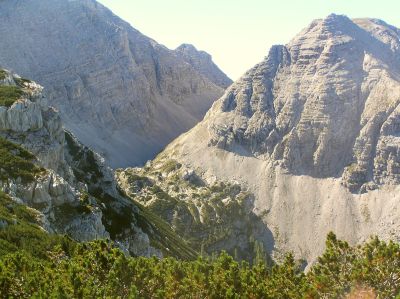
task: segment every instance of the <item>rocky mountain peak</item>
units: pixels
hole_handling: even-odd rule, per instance
[[[351,25],[352,22],[351,19],[344,15],[340,15],[333,13],[332,13],[322,20],[322,24],[327,28],[332,28],[330,29],[337,28],[342,28],[346,26]]]
[[[232,83],[232,80],[227,77],[218,67],[212,60],[212,56],[206,52],[197,50],[194,45],[188,44],[183,44],[175,49],[175,53],[181,58],[194,67],[195,69],[208,78],[217,85],[226,88]]]
[[[375,19],[350,19],[344,16],[331,15],[324,19],[315,20],[284,46],[273,46],[270,50],[268,56],[227,89],[225,93],[211,108],[202,122],[168,146],[163,154],[195,169],[206,178],[214,176],[220,179],[238,181],[255,193],[255,209],[272,231],[278,248],[286,247],[296,251],[302,256],[311,256],[324,244],[320,237],[333,229],[349,240],[358,241],[373,233],[388,237],[393,232],[398,232],[398,214],[392,209],[399,203],[399,197],[395,195],[400,183],[400,98],[399,29]]]
[[[371,32],[370,21],[364,20],[352,21],[344,16],[330,15],[326,19],[315,21],[287,45],[272,47],[266,59],[250,71],[230,88],[208,116],[207,120],[212,135],[210,143],[215,146],[232,150],[237,145],[243,146],[257,157],[276,160],[293,173],[311,175],[317,177],[340,177],[348,164],[359,163],[363,173],[358,178],[365,183],[374,177],[374,167],[370,162],[373,158],[373,151],[366,152],[366,147],[357,148],[358,143],[365,138],[363,128],[369,124],[378,130],[389,116],[399,100],[398,93],[398,59],[394,36],[395,30],[381,22]],[[390,94],[383,94],[375,91],[386,88],[391,90]],[[382,112],[375,118],[376,108]],[[387,107],[381,106],[383,102],[387,103]]]
[[[201,51],[197,50],[195,46],[191,44],[183,43],[175,49],[175,51],[183,53],[186,53],[191,56],[201,56],[210,60],[212,59],[211,55],[204,51]]]

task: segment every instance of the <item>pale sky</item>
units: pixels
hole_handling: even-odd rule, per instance
[[[138,30],[169,48],[174,49],[182,43],[189,43],[194,45],[197,49],[206,51],[212,55],[215,63],[229,76],[234,80],[238,79],[244,72],[259,62],[266,56],[271,45],[276,44],[286,44],[297,33],[314,19],[325,17],[331,13],[344,14],[352,18],[363,17],[379,18],[390,24],[400,27],[400,0],[233,0],[98,0]]]

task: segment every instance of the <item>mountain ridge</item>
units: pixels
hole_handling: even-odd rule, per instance
[[[204,51],[200,51],[196,49],[193,45],[189,44],[182,44],[174,50],[177,55],[190,64],[197,70],[202,74],[207,77],[220,87],[226,88],[234,82],[230,79],[213,63],[211,55]]]
[[[106,157],[107,161],[114,167],[123,166],[142,165],[148,160],[152,158],[171,140],[190,128],[200,120],[216,98],[222,95],[224,88],[219,86],[169,49],[142,34],[96,1],[68,1],[64,0],[24,1],[9,0],[0,2],[0,18],[1,32],[4,42],[0,46],[0,65],[38,82],[45,87],[45,91],[51,105],[59,109],[66,127],[76,135],[81,141]]]

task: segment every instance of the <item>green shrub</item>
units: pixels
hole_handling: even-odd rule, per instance
[[[182,165],[174,160],[169,160],[165,162],[160,169],[162,171],[160,172],[169,173],[175,170],[180,169]]]
[[[6,78],[7,72],[5,70],[1,69],[0,70],[0,80],[4,80]]]
[[[0,136],[0,180],[7,180],[9,177],[14,179],[21,178],[25,182],[30,182],[34,180],[36,176],[44,172],[45,170],[36,166],[33,162],[35,158],[33,154],[24,149],[20,146],[8,141]]]
[[[9,196],[0,191],[0,220],[6,221],[8,225],[4,228],[0,229],[0,260],[4,256],[12,252],[8,251],[12,248],[18,248],[19,251],[23,251],[41,258],[46,257],[47,251],[56,245],[62,244],[64,236],[54,235],[50,235],[43,231],[37,224],[37,219],[35,211],[23,205],[15,203]]]
[[[301,264],[291,254],[287,254],[281,263],[270,266],[263,263],[258,263],[251,266],[246,262],[238,262],[225,252],[211,257],[200,257],[192,261],[184,261],[171,258],[162,259],[139,257],[127,257],[109,241],[100,241],[78,244],[65,237],[50,236],[44,240],[39,232],[38,237],[42,243],[33,243],[36,251],[18,248],[13,241],[4,246],[0,237],[0,248],[10,252],[0,255],[0,298],[178,298],[338,298],[344,298],[355,289],[361,287],[369,290],[379,298],[397,298],[400,294],[399,274],[400,250],[398,244],[383,242],[375,239],[359,247],[350,247],[341,241],[337,241],[333,235],[329,236],[325,253],[306,275],[302,270]]]
[[[0,106],[4,106],[9,107],[13,105],[15,101],[21,98],[24,93],[22,89],[20,87],[14,86],[6,86],[2,85],[1,87],[0,85]]]

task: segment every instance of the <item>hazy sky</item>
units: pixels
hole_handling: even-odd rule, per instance
[[[345,14],[351,17],[371,17],[383,19],[388,23],[400,27],[400,0],[253,0],[98,0],[144,34],[173,50],[182,43],[191,43],[201,50],[205,50],[212,55],[214,60],[225,73],[235,80],[248,69],[263,59],[272,44],[285,44],[297,33],[314,19],[324,17],[332,13]]]

